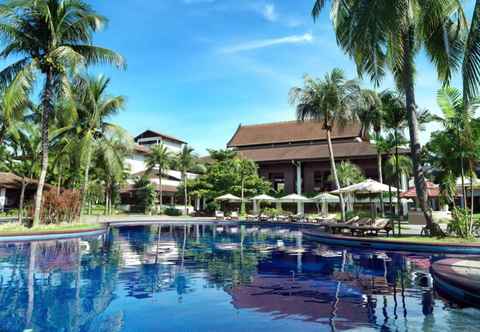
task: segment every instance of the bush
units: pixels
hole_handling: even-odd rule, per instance
[[[472,238],[473,236],[472,232],[469,231],[470,225],[470,213],[468,210],[461,208],[455,208],[452,212],[453,219],[449,223],[447,227],[447,233],[451,234],[464,239]]]
[[[176,208],[170,207],[164,210],[164,214],[168,216],[178,216],[182,215],[182,211]]]
[[[79,219],[80,214],[81,196],[78,190],[64,190],[60,193],[57,193],[57,190],[52,188],[44,193],[40,218],[42,223],[48,224],[71,223]],[[32,216],[33,214],[33,210],[31,210]]]
[[[214,214],[216,210],[217,211],[220,208],[218,203],[214,201],[207,203],[206,207],[205,208],[206,212]]]
[[[270,208],[264,208],[263,210],[262,208],[262,213],[270,217],[276,217],[280,215],[284,214],[284,211],[280,210],[282,209]]]
[[[143,176],[138,179],[135,184],[135,189],[136,189],[134,198],[135,202],[133,212],[139,212],[147,214],[147,213],[151,213],[155,205],[156,192],[153,186],[149,181],[148,177]]]

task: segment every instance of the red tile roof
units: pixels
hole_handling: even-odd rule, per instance
[[[441,196],[440,195],[440,190],[439,186],[429,181],[426,181],[427,195],[428,197],[432,197],[432,198]],[[415,187],[411,187],[408,191],[401,193],[401,198],[416,198],[417,196]]]
[[[150,154],[151,150],[147,146],[139,145],[141,144],[136,144],[134,145],[134,149],[137,153],[138,152],[146,154]]]
[[[300,142],[311,141],[326,140],[326,132],[322,127],[322,123],[311,121],[302,122],[294,121],[282,122],[242,126],[240,125],[234,135],[228,143],[226,147],[236,147],[277,143]],[[334,127],[332,135],[332,139],[345,138],[352,138],[359,137],[361,126],[357,123],[353,123],[343,128],[339,127]]]
[[[261,148],[241,149],[238,151],[240,155],[246,158],[257,162],[266,161],[306,160],[329,159],[328,144],[311,144],[313,145],[292,146],[265,148]],[[353,142],[337,142],[333,144],[333,148],[335,157],[355,157],[376,156],[377,153],[375,145],[367,142]]]

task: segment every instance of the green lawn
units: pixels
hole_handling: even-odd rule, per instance
[[[40,225],[30,228],[24,226],[17,223],[8,223],[0,225],[0,235],[6,235],[20,233],[27,233],[25,234],[40,232],[47,232],[68,231],[89,230],[102,229],[103,225],[91,223],[77,223],[69,224],[47,225]]]
[[[450,237],[438,238],[434,237],[412,236],[403,236],[397,237],[391,236],[389,237],[377,237],[373,238],[376,239],[392,241],[406,241],[420,243],[445,243],[460,244],[464,244],[473,243],[478,244],[480,243],[480,239],[474,239],[470,240],[454,237]],[[368,239],[372,239],[372,238],[368,238]]]

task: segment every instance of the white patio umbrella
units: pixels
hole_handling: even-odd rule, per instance
[[[365,181],[332,191],[331,193],[335,194],[342,193],[367,194],[372,194],[388,192],[391,189],[392,192],[398,190],[392,186],[389,190],[389,186],[381,183],[372,179],[367,179]]]
[[[276,198],[273,197],[265,194],[261,194],[261,195],[254,196],[254,197],[250,199],[253,201],[254,208],[253,209],[256,214],[258,212],[258,208],[261,202],[263,201],[268,202],[272,202],[276,201]],[[257,205],[258,203],[258,207]]]
[[[331,193],[335,193],[336,194],[341,193],[364,194],[380,194],[391,191],[397,191],[397,189],[381,183],[372,179],[367,179],[365,181],[332,191]],[[374,210],[372,206],[372,215],[375,215]]]
[[[329,193],[325,192],[325,193],[318,194],[317,196],[313,197],[313,200],[317,201],[322,203],[322,215],[326,216],[327,214],[328,216],[328,204],[331,203],[339,203],[340,200],[338,196],[333,195]]]
[[[303,214],[304,210],[304,203],[309,201],[309,199],[301,195],[297,194],[290,194],[279,199],[279,202],[284,203],[298,203],[297,212],[297,213],[302,214]]]
[[[241,198],[237,197],[237,196],[230,194],[227,194],[220,196],[214,199],[216,200],[219,201],[241,201]]]

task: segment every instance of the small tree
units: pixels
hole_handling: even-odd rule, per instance
[[[170,168],[172,161],[172,155],[168,149],[162,144],[153,146],[151,153],[147,156],[146,161],[147,171],[151,172],[155,170],[157,172],[159,184],[158,183],[159,201],[159,212],[161,212],[163,208],[163,196],[162,177],[162,173],[166,171]]]
[[[142,176],[136,180],[134,185],[135,189],[135,195],[136,209],[146,214],[151,213],[154,206],[155,200],[155,190],[153,186],[150,182],[147,176]]]

